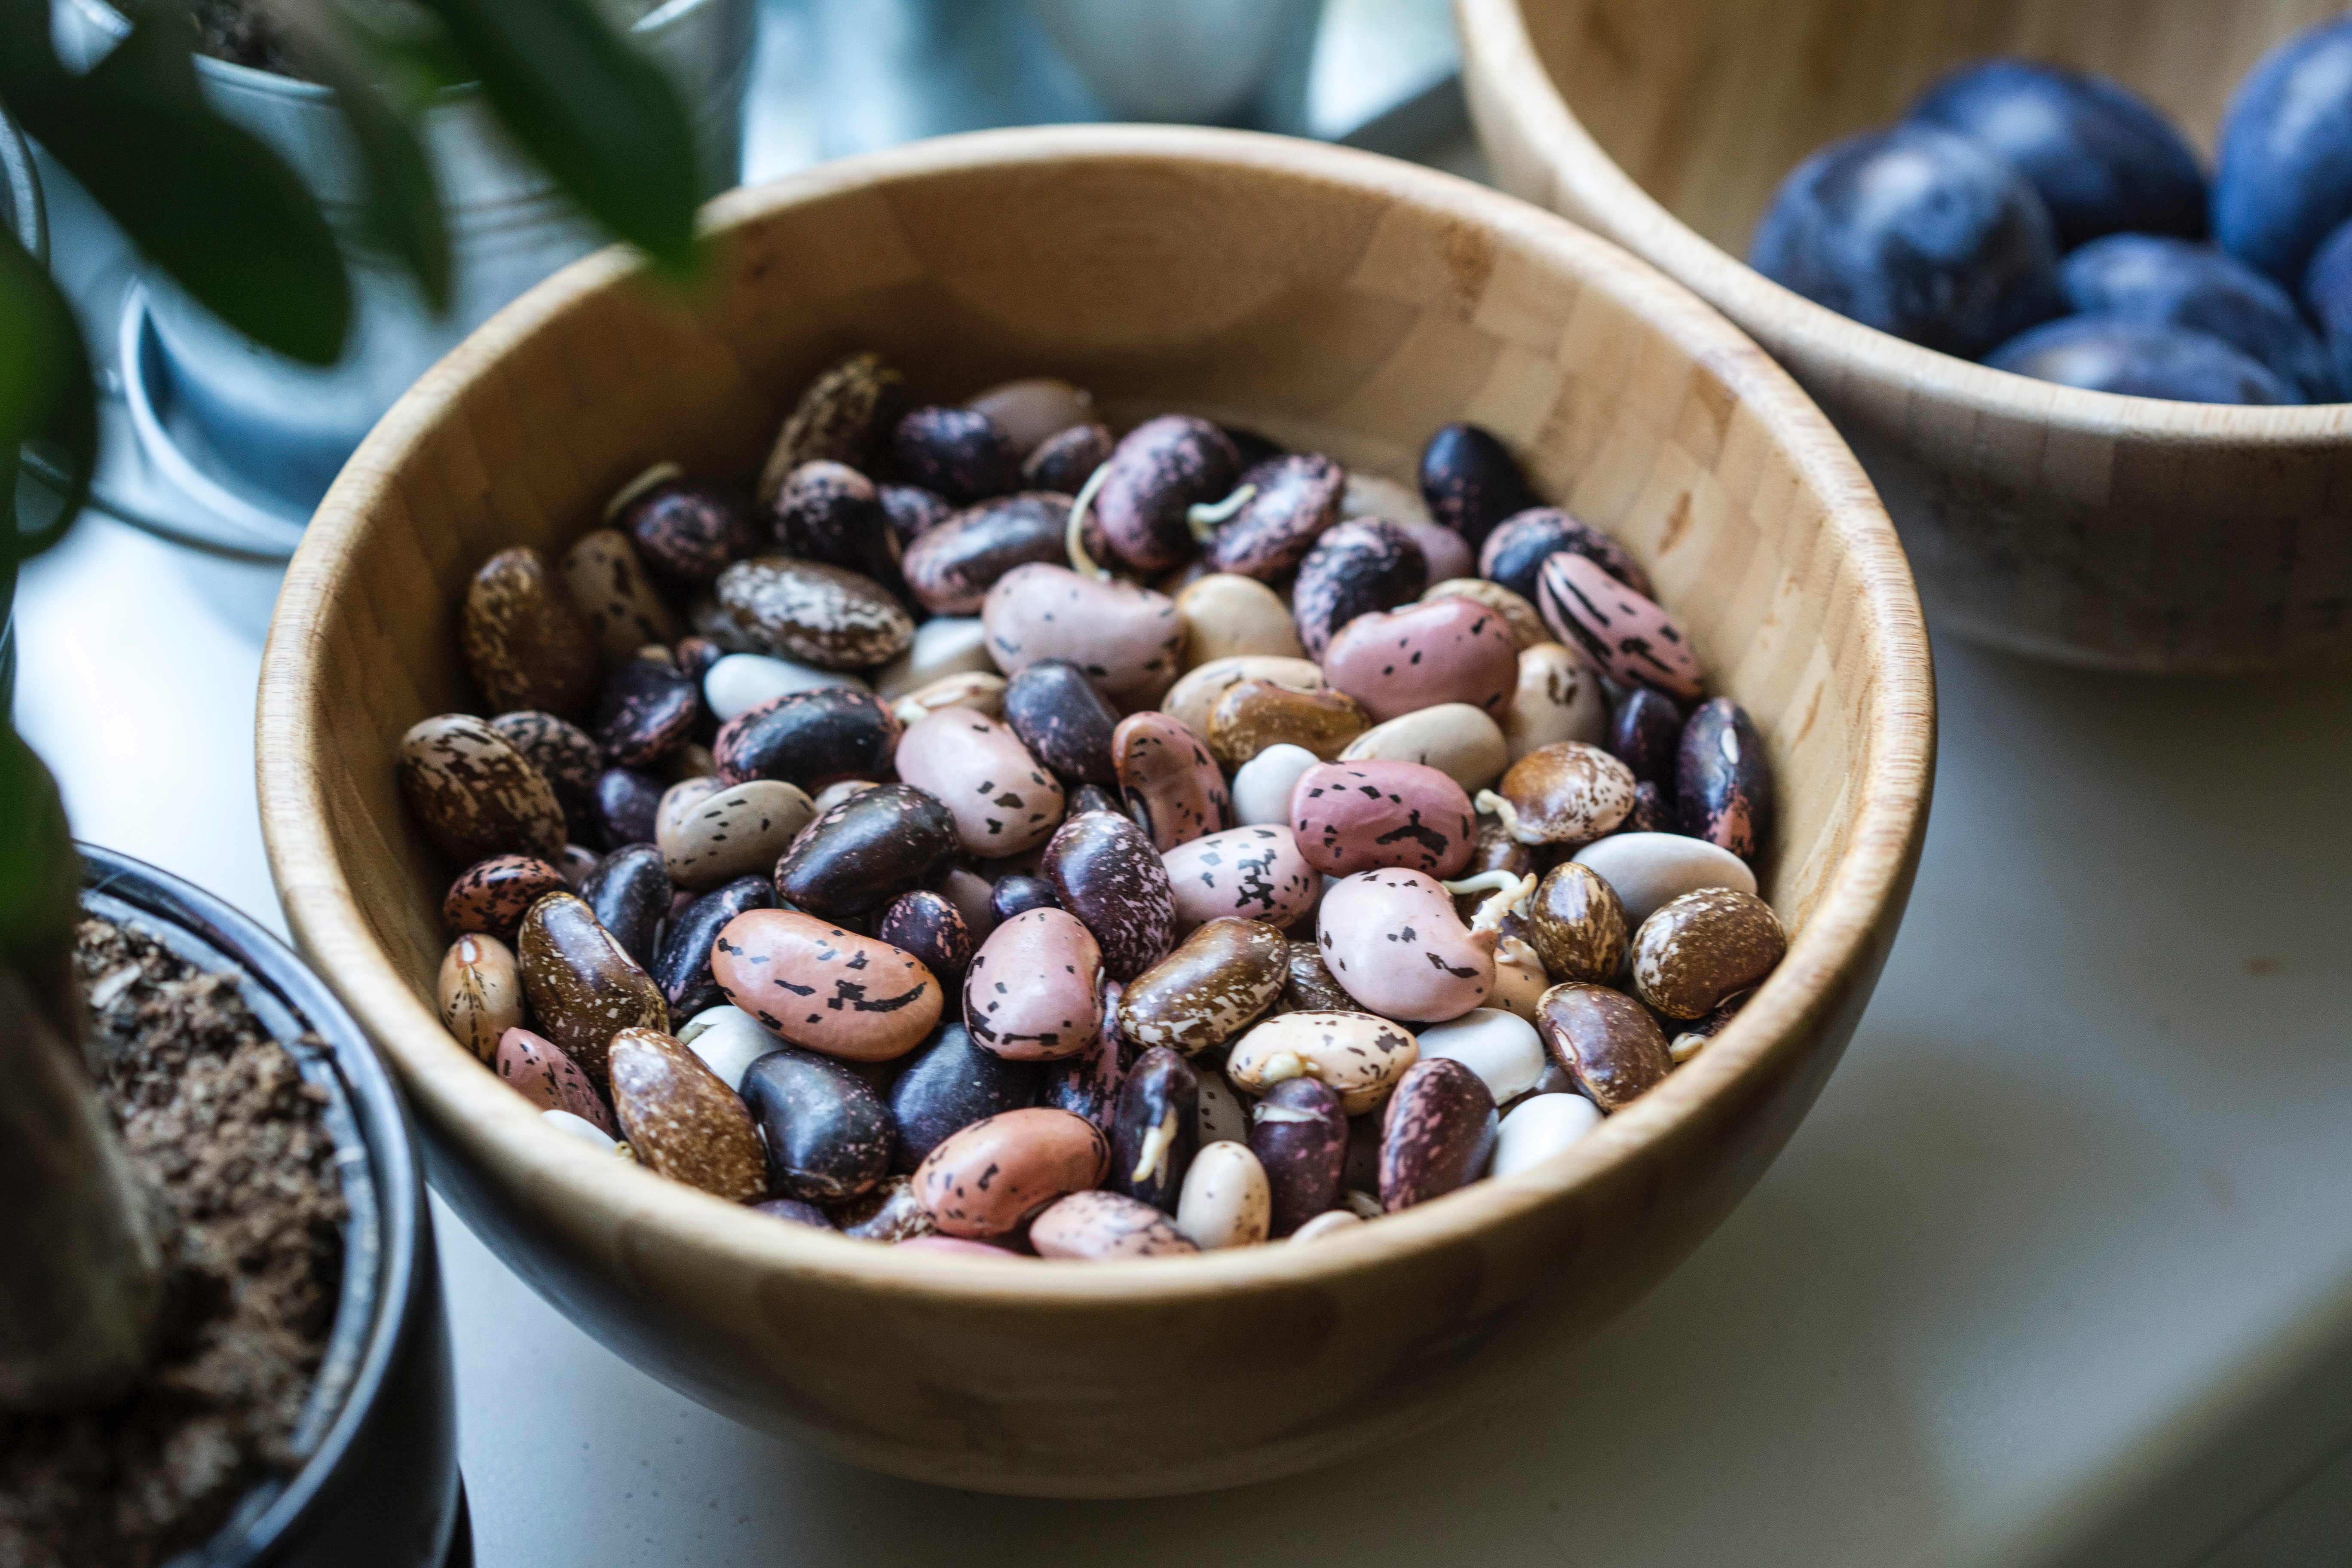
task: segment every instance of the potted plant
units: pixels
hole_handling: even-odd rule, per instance
[[[30,1563],[150,1564],[197,1549],[207,1563],[424,1567],[472,1560],[457,1472],[448,1351],[416,1152],[391,1079],[347,1014],[289,952],[220,901],[140,865],[72,843],[53,780],[14,730],[0,725],[0,1557]],[[506,133],[605,227],[646,247],[676,277],[692,272],[698,176],[688,114],[662,75],[583,0],[422,0],[388,33],[376,11],[287,0],[268,12],[332,94],[362,167],[366,231],[433,301],[448,300],[451,252],[432,168],[418,146],[415,83],[475,79]],[[47,0],[0,0],[0,100],[191,299],[260,344],[310,364],[333,363],[352,330],[354,293],[345,259],[313,194],[265,142],[216,113],[199,88],[185,0],[149,0],[106,57],[77,71],[53,51]],[[86,493],[98,433],[89,353],[41,258],[37,205],[14,179],[0,248],[0,570],[61,538]],[[68,482],[35,517],[16,515],[16,462],[30,445]]]

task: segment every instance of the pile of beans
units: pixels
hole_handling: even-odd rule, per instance
[[[1156,1256],[1318,1236],[1545,1161],[1658,1082],[1724,1026],[1786,949],[1749,865],[1771,839],[1773,795],[1760,738],[1739,707],[1716,697],[1640,565],[1609,536],[1536,498],[1502,443],[1471,425],[1439,430],[1423,456],[1419,492],[1186,415],[1160,416],[1115,438],[1081,390],[1051,379],[1008,383],[960,407],[911,407],[897,373],[862,353],[820,374],[785,425],[752,500],[663,465],[633,482],[559,562],[514,547],[482,564],[462,606],[461,647],[491,718],[442,714],[407,732],[397,773],[417,820],[455,866],[438,998],[450,1031],[551,1122],[669,1177],[786,1220],[929,1249],[1081,1258]]]

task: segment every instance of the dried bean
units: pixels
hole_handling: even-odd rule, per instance
[[[1297,779],[1323,760],[1305,747],[1278,743],[1259,752],[1235,771],[1231,792],[1236,816],[1243,825],[1252,826],[1279,825],[1286,828],[1290,822],[1289,806]]]
[[[1321,454],[1299,453],[1276,457],[1255,465],[1240,475],[1236,485],[1251,487],[1254,492],[1208,541],[1203,552],[1212,571],[1264,579],[1278,578],[1296,569],[1322,533],[1339,521],[1347,476],[1338,464]]]
[[[1108,1132],[1113,1122],[1129,1058],[1136,1053],[1122,1037],[1118,1022],[1118,1011],[1125,988],[1119,981],[1104,982],[1101,1026],[1095,1044],[1080,1055],[1041,1065],[1040,1102],[1081,1115]]]
[[[683,888],[700,892],[745,876],[772,874],[798,833],[813,820],[815,809],[807,794],[793,784],[761,779],[698,793],[657,824],[656,840],[669,877]]]
[[[893,1122],[890,1112],[862,1078],[834,1061],[801,1050],[779,1049],[755,1059],[741,1078],[740,1097],[764,1137],[768,1190],[775,1194],[809,1202],[838,1202],[873,1189],[892,1165]]]
[[[1649,685],[1680,700],[1696,699],[1702,689],[1697,659],[1680,626],[1657,604],[1615,580],[1586,556],[1564,550],[1547,559],[1538,580],[1538,606],[1561,641],[1579,647],[1607,675],[1622,686]]]
[[[1534,507],[1508,518],[1490,534],[1480,552],[1478,574],[1531,602],[1538,598],[1542,563],[1563,550],[1587,557],[1612,577],[1643,596],[1655,597],[1647,573],[1612,537],[1556,508]]]
[[[1378,1193],[1382,1208],[1392,1214],[1454,1190],[1474,1178],[1491,1147],[1496,1125],[1496,1103],[1484,1080],[1465,1064],[1451,1058],[1424,1057],[1402,1077],[1383,1112]]]
[[[1468,599],[1496,613],[1503,622],[1518,651],[1524,653],[1528,648],[1549,640],[1551,634],[1530,600],[1503,584],[1468,574],[1434,581],[1420,596],[1423,604],[1451,596]]]
[[[971,959],[963,987],[964,1016],[977,1046],[1011,1060],[1049,1060],[1083,1054],[1095,1044],[1101,1019],[1102,958],[1097,941],[1085,925],[1063,910],[1035,910],[1013,916],[998,926]]]
[[[1677,773],[1677,801],[1683,832],[1751,860],[1770,839],[1773,802],[1769,766],[1760,736],[1743,708],[1719,697],[1698,707],[1681,733]]]
[[[627,660],[606,680],[597,706],[594,739],[606,756],[618,765],[642,768],[651,765],[689,740],[703,712],[697,684],[671,662],[637,658]]]
[[[890,592],[869,576],[839,567],[778,555],[764,555],[736,563],[721,573],[713,589],[725,624],[751,649],[834,668],[856,668],[886,662],[908,648],[914,636],[914,621]]]
[[[995,665],[987,649],[985,626],[977,616],[940,616],[922,623],[908,648],[875,675],[873,688],[886,701],[909,694],[948,676],[976,672],[995,673]]]
[[[1181,932],[1221,917],[1233,916],[1285,929],[1307,911],[1320,893],[1320,881],[1301,853],[1290,827],[1275,826],[1241,827],[1188,841],[1165,853],[1162,858],[1171,886],[1177,928]]]
[[[1333,877],[1392,867],[1425,871],[1441,878],[1456,876],[1466,866],[1476,838],[1476,819],[1468,797],[1454,782],[1438,770],[1412,762],[1377,762],[1321,763],[1301,774],[1293,791],[1291,826],[1299,852],[1313,868]]]
[[[1286,1237],[1331,1207],[1338,1194],[1350,1130],[1337,1093],[1314,1078],[1298,1077],[1276,1084],[1253,1107],[1249,1146],[1258,1158],[1270,1189],[1270,1234]]]
[[[1360,700],[1373,721],[1382,722],[1439,704],[1460,702],[1498,718],[1517,684],[1519,654],[1506,621],[1495,612],[1469,599],[1449,596],[1355,617],[1334,634],[1320,660],[1330,686]]]
[[[840,780],[874,778],[887,773],[901,726],[887,706],[868,691],[836,688],[792,693],[762,703],[738,715],[720,729],[713,749],[722,781],[731,784],[757,778],[775,778],[813,794]]]
[[[1365,872],[1343,879],[1326,892],[1318,917],[1318,940],[1333,977],[1366,1009],[1385,1017],[1435,1021],[1454,1017],[1482,1004],[1493,988],[1496,930],[1464,927],[1444,886],[1423,872],[1392,868]]]
[[[1033,564],[1013,568],[990,588],[981,611],[991,651],[1000,668],[1010,677],[1040,659],[1066,658],[1079,665],[1105,695],[1118,700],[1158,689],[1174,678],[1181,667],[1184,634],[1172,600],[1154,591],[1116,580],[1090,578],[1062,565]]]
[[[1443,772],[1465,791],[1480,790],[1502,775],[1510,761],[1509,746],[1500,724],[1483,710],[1463,703],[1446,703],[1393,719],[1367,730],[1341,752],[1339,761],[1349,763],[1391,762],[1419,763]]]
[[[1610,884],[1589,866],[1571,860],[1551,868],[1528,902],[1524,937],[1538,953],[1547,972],[1557,979],[1607,983],[1615,980],[1623,965],[1630,933],[1625,910]]]
[[[1075,495],[1097,468],[1108,461],[1116,445],[1108,427],[1098,423],[1081,423],[1057,432],[1037,446],[1024,459],[1022,469],[1023,483],[1032,489]]]
[[[519,971],[541,1030],[596,1081],[606,1079],[608,1045],[616,1032],[632,1027],[664,1029],[670,1022],[667,1004],[652,979],[595,917],[587,902],[570,893],[555,893],[542,898],[526,913],[520,932]]]
[[[1331,974],[1317,941],[1311,937],[1289,941],[1286,965],[1287,973],[1282,1005],[1286,1010],[1300,1012],[1353,1012],[1357,1004]]]
[[[1383,1017],[1350,1011],[1302,1011],[1279,1014],[1255,1026],[1235,1043],[1227,1056],[1226,1075],[1243,1091],[1265,1095],[1289,1078],[1310,1077],[1321,1081],[1339,1096],[1342,1109],[1349,1116],[1360,1115],[1383,1102],[1405,1070],[1418,1058],[1417,1041],[1411,1032]]]
[[[656,955],[655,940],[676,893],[660,849],[652,845],[639,844],[620,847],[604,858],[583,883],[578,895],[599,923],[639,965],[650,969]]]
[[[904,379],[876,353],[853,353],[826,369],[811,382],[784,424],[764,466],[760,489],[762,498],[773,497],[792,469],[807,461],[830,458],[862,469],[869,467],[907,405]]]
[[[1219,1046],[1255,1021],[1279,996],[1286,978],[1287,942],[1276,927],[1252,921],[1219,917],[1200,926],[1179,946],[1127,986],[1119,1017],[1122,1035],[1144,1047],[1167,1046],[1191,1056]]]
[[[1500,721],[1509,763],[1544,746],[1565,742],[1594,742],[1603,738],[1609,717],[1598,672],[1578,653],[1560,643],[1546,640],[1523,649],[1519,655],[1516,688]]]
[[[583,536],[562,557],[561,567],[566,588],[608,667],[631,658],[639,647],[649,644],[667,645],[677,640],[679,623],[653,587],[629,536],[615,528],[599,528]]]
[[[1042,1258],[1096,1261],[1191,1254],[1200,1249],[1162,1211],[1131,1198],[1108,1192],[1087,1191],[1064,1197],[1039,1215],[1031,1228],[1029,1240]]]
[[[1681,711],[1668,697],[1648,687],[1634,687],[1611,714],[1606,749],[1628,768],[1637,783],[1650,783],[1670,792],[1674,787],[1684,722]]]
[[[1542,747],[1512,763],[1502,778],[1498,794],[1483,792],[1477,802],[1479,809],[1496,814],[1511,835],[1528,845],[1583,843],[1612,833],[1631,808],[1636,782],[1625,765],[1597,746],[1571,742]]]
[[[1336,757],[1370,725],[1370,716],[1359,700],[1336,689],[1304,690],[1263,680],[1244,680],[1226,690],[1212,711],[1205,737],[1215,757],[1236,768],[1252,761],[1262,752],[1277,745],[1298,745],[1324,761]]]
[[[1496,1105],[1505,1105],[1537,1088],[1549,1064],[1539,1033],[1528,1019],[1500,1009],[1477,1008],[1454,1020],[1424,1028],[1417,1036],[1422,1059],[1443,1058],[1459,1061],[1478,1075]]]
[[[1107,1188],[1173,1214],[1183,1181],[1198,1145],[1196,1075],[1180,1055],[1163,1046],[1145,1049],[1126,1075],[1111,1133]]]
[[[892,1060],[915,1048],[939,1021],[942,1004],[940,983],[918,959],[886,943],[858,936],[808,914],[780,910],[754,910],[739,916],[722,931],[714,946],[712,972],[730,1001],[788,1042],[836,1058],[865,1061]]]
[[[731,653],[722,655],[708,667],[701,679],[701,689],[709,712],[722,723],[769,700],[793,693],[835,687],[864,688],[859,677],[843,672],[821,669],[764,654]]]
[[[595,699],[598,679],[597,645],[562,581],[537,549],[519,545],[493,554],[476,573],[467,590],[460,622],[461,649],[474,681],[492,710],[542,710],[570,720],[581,717]]]
[[[1422,453],[1418,475],[1421,492],[1433,520],[1461,535],[1474,548],[1481,544],[1502,521],[1538,503],[1509,451],[1492,433],[1475,425],[1460,423],[1444,426],[1432,436]]]
[[[540,896],[567,889],[565,875],[556,865],[532,857],[507,855],[489,858],[467,868],[451,885],[441,906],[446,926],[454,933],[482,933],[510,942],[525,911]]]
[[[648,1026],[622,1029],[611,1041],[611,1068],[614,1108],[619,1125],[638,1162],[656,1173],[739,1204],[767,1194],[759,1135],[745,1105],[696,1056],[670,1037]]]
[[[1633,942],[1632,964],[1634,990],[1645,1004],[1671,1018],[1694,1019],[1706,1016],[1727,997],[1759,984],[1785,955],[1788,937],[1769,904],[1751,894],[1727,889],[1707,889],[1682,895],[1659,908],[1643,921]]]
[[[1187,511],[1192,505],[1220,501],[1234,489],[1243,468],[1234,443],[1214,426],[1188,416],[1166,415],[1146,421],[1119,440],[1108,460],[1093,503],[1111,551],[1127,563],[1142,571],[1160,571],[1181,563],[1194,549]]]
[[[860,573],[902,597],[908,586],[901,567],[901,545],[874,484],[857,469],[838,462],[816,460],[793,468],[772,503],[774,537],[784,553]]]
[[[1041,844],[1061,822],[1066,803],[1062,786],[1030,752],[1012,729],[972,710],[951,709],[929,715],[907,729],[896,750],[896,768],[904,783],[945,804],[953,816],[961,848],[977,857],[1000,858],[1023,853]]]
[[[1003,429],[986,414],[973,409],[930,406],[913,409],[900,418],[892,433],[892,453],[898,473],[907,480],[935,491],[961,506],[1015,489],[1020,482],[1020,452]]]
[[[1019,452],[1030,453],[1051,436],[1093,417],[1094,400],[1089,393],[1063,379],[1052,377],[1027,377],[999,384],[966,400],[965,407],[993,419]]]
[[[525,757],[488,724],[472,716],[450,714],[421,720],[403,735],[396,767],[403,793],[428,836],[446,853],[465,864],[509,852],[548,859],[561,853],[564,840],[564,818],[551,788]]]
[[[1268,1177],[1257,1156],[1243,1142],[1223,1142],[1202,1147],[1187,1173],[1176,1210],[1175,1228],[1202,1251],[1260,1245],[1268,1238],[1271,1204]]]
[[[1117,785],[1110,742],[1120,715],[1079,666],[1066,659],[1044,659],[1025,666],[1004,686],[1003,717],[1032,753],[1066,781]]]
[[[1062,908],[1051,882],[1040,877],[1013,873],[998,878],[993,885],[989,902],[990,911],[999,923],[1030,910]]]
[[[1113,979],[1129,980],[1154,963],[1171,946],[1174,920],[1174,900],[1164,863],[1150,839],[1130,819],[1111,812],[1088,812],[1070,817],[1048,842],[1042,865],[1064,908],[1077,918],[1100,943],[1106,973]]]
[[[1664,1079],[1674,1065],[1664,1038],[1650,1012],[1633,997],[1601,985],[1569,981],[1550,988],[1538,1004],[1537,1024],[1555,1061],[1570,1074],[1580,1092],[1605,1112],[1619,1110]]]
[[[540,1110],[561,1110],[586,1121],[608,1136],[619,1135],[613,1115],[584,1073],[551,1042],[527,1029],[509,1026],[499,1037],[492,1067],[499,1079]]]
[[[894,899],[876,922],[875,934],[878,940],[914,954],[947,985],[957,985],[968,966],[975,948],[971,932],[958,907],[940,892],[919,889]]]
[[[600,748],[583,730],[552,714],[530,710],[497,715],[488,721],[491,728],[536,768],[553,792],[571,837],[584,841],[595,839],[597,780],[606,764]]]
[[[596,781],[594,800],[597,837],[607,848],[640,842],[655,842],[657,835],[658,810],[667,787],[654,777],[633,769],[611,768],[600,773]]]
[[[1218,572],[1194,579],[1174,596],[1177,613],[1185,629],[1186,663],[1194,667],[1228,657],[1303,657],[1290,606],[1271,587],[1253,577]]]
[[[889,1166],[895,1171],[911,1173],[933,1149],[959,1130],[991,1116],[1032,1106],[1039,1100],[1041,1069],[1033,1062],[1013,1060],[979,1047],[962,1023],[945,1023],[919,1054],[912,1058],[890,1089],[887,1106],[898,1134]]]
[[[1028,491],[998,497],[964,509],[924,531],[906,551],[904,573],[911,593],[926,610],[938,616],[970,616],[980,612],[989,589],[1010,571],[1025,564],[1066,563],[1066,544],[1071,500],[1069,496],[1042,491]]]
[[[501,1035],[522,1023],[525,994],[515,955],[505,942],[485,934],[468,934],[458,937],[447,950],[438,973],[436,989],[441,1018],[453,1036],[481,1060],[492,1061]]]
[[[1600,1125],[1604,1118],[1599,1109],[1580,1095],[1568,1093],[1542,1093],[1531,1096],[1505,1114],[1497,1126],[1490,1173],[1499,1179],[1530,1169],[1574,1144]]]
[[[711,952],[719,932],[737,916],[750,910],[774,907],[773,885],[768,876],[753,875],[736,879],[696,899],[668,921],[651,972],[674,1016],[696,1016],[725,1001],[710,968]]]
[[[615,515],[614,521],[632,537],[641,560],[653,572],[675,583],[694,588],[709,584],[732,563],[751,554],[758,547],[760,531],[749,509],[737,495],[716,487],[673,479],[655,486],[635,497]]]
[[[1063,1110],[1041,1107],[1004,1112],[963,1128],[936,1146],[917,1169],[911,1185],[916,1199],[945,1235],[971,1238],[1007,1235],[1062,1196],[1097,1186],[1108,1167],[1109,1149],[1104,1134],[1087,1120]]]
[[[1324,533],[1301,564],[1293,595],[1293,609],[1300,640],[1308,657],[1319,660],[1335,634],[1358,616],[1386,610],[1417,598],[1430,580],[1426,557],[1409,533],[1399,525],[1376,519],[1360,519],[1340,523]]]

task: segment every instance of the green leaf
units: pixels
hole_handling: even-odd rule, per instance
[[[97,453],[97,394],[89,362],[70,307],[48,273],[22,247],[14,233],[0,228],[0,450],[8,454],[11,509],[0,514],[10,524],[0,531],[0,563],[11,563],[47,548],[63,536],[86,499]],[[28,521],[13,514],[15,455],[28,447],[69,480],[54,514]]]
[[[302,68],[320,82],[331,88],[353,138],[366,182],[362,220],[364,238],[404,265],[436,310],[446,310],[450,299],[452,264],[448,234],[433,169],[410,123],[377,82],[378,62],[372,58],[371,39],[320,0],[275,0],[271,10],[283,26]]]
[[[152,261],[230,325],[280,353],[316,365],[334,363],[345,342],[353,306],[342,258],[314,198],[288,165],[257,138],[216,115],[201,95],[194,63],[194,30],[184,8],[164,0],[126,5],[135,20],[129,35],[89,72],[76,77],[58,65],[50,44],[47,0],[0,0],[0,96],[27,131],[72,173]]]
[[[420,0],[440,20],[506,129],[589,214],[676,275],[692,274],[699,265],[693,225],[700,189],[690,117],[669,79],[586,0]]]
[[[39,758],[11,727],[0,724],[0,962],[26,977],[41,999],[52,1005],[54,1021],[64,1023],[78,1012],[71,1003],[71,937],[79,918],[79,864],[56,784]]]

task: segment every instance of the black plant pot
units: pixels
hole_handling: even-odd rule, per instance
[[[323,1088],[348,1205],[342,1294],[329,1346],[293,1440],[305,1460],[292,1477],[258,1487],[195,1560],[210,1568],[471,1568],[472,1538],[458,1470],[451,1354],[417,1146],[396,1085],[353,1019],[293,952],[250,920],[207,893],[125,856],[82,846],[84,910],[140,931],[205,970],[234,969],[244,974],[243,997],[270,1033],[286,1041],[307,1029],[326,1043],[324,1051],[293,1047],[303,1078]]]

